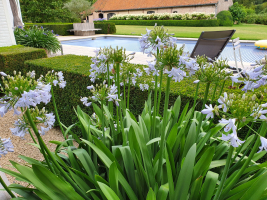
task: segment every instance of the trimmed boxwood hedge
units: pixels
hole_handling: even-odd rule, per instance
[[[25,26],[27,28],[34,26],[32,25],[37,25],[39,27],[43,26],[42,27],[47,29],[49,30],[53,30],[55,34],[61,35],[64,36],[69,35],[73,35],[74,33],[67,30],[73,29],[73,23],[26,23]]]
[[[13,74],[13,70],[19,71],[23,70],[24,66],[24,62],[27,60],[31,60],[43,58],[47,58],[47,55],[44,49],[40,49],[31,47],[25,47],[21,45],[13,45],[15,46],[5,47],[0,47],[0,71],[2,71],[8,74]]]
[[[68,126],[77,122],[77,118],[72,107],[80,106],[83,110],[89,114],[92,114],[92,107],[86,107],[81,103],[80,98],[86,96],[91,96],[90,92],[86,88],[87,86],[92,84],[89,77],[89,72],[91,61],[90,57],[84,56],[66,55],[51,58],[26,61],[23,71],[24,75],[28,71],[35,70],[37,74],[37,77],[42,74],[46,74],[50,70],[63,71],[65,79],[67,82],[67,86],[63,89],[55,88],[54,90],[61,121]],[[173,105],[178,96],[181,96],[182,102],[182,109],[189,101],[191,106],[192,106],[196,88],[195,83],[193,85],[194,77],[185,79],[179,83],[175,83],[172,80],[169,106]],[[131,87],[130,95],[130,111],[136,116],[142,112],[144,103],[148,96],[148,91],[142,91],[137,87]],[[205,90],[205,84],[201,84],[199,90],[197,110],[200,110],[202,105],[202,100]],[[229,86],[231,85],[231,81],[227,81],[224,90],[226,92],[238,94],[244,94],[240,89],[231,89]],[[264,94],[263,90],[267,87],[262,87],[255,92]],[[240,136],[241,138],[246,136],[247,129],[244,129]],[[211,97],[215,86],[211,85],[209,97]],[[215,99],[218,99],[220,86],[218,86]],[[51,110],[53,110],[52,104],[50,102],[46,107]],[[164,89],[163,87],[162,101],[164,101]],[[265,94],[263,102],[267,102],[267,98]],[[142,68],[144,65],[136,65],[136,67]],[[162,112],[164,104],[162,104],[160,108]],[[163,84],[166,83],[164,79]]]
[[[96,34],[111,34],[116,33],[116,28],[115,23],[107,22],[95,22],[94,25],[95,28],[99,28],[103,30],[96,31]]]
[[[108,22],[112,22],[116,24],[117,25],[139,25],[150,26],[154,26],[156,22],[158,26],[180,26],[199,27],[208,27],[219,26],[218,21],[216,20],[108,20]]]

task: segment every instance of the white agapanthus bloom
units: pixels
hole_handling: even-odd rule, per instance
[[[220,97],[218,100],[218,101],[221,105],[217,107],[222,108],[223,108],[223,111],[226,112],[227,112],[227,107],[226,103],[227,105],[228,96],[226,92],[224,92],[224,97]]]
[[[236,119],[232,119],[226,120],[227,119],[222,119],[218,121],[223,124],[228,124],[224,127],[224,131],[227,132],[229,132],[231,130],[234,132],[232,133],[237,133],[237,126],[236,128],[235,123]]]
[[[7,74],[3,72],[0,72],[0,75],[5,76],[7,76]]]
[[[204,109],[200,112],[203,114],[204,114],[208,115],[206,117],[207,119],[211,118],[209,117],[214,118],[214,111],[213,113],[214,109],[210,103],[210,106],[206,105],[205,104],[206,109]]]
[[[260,149],[257,153],[261,152],[264,148],[265,151],[267,151],[267,139],[263,137],[260,137],[261,142],[261,146],[258,148]]]
[[[225,141],[229,141],[230,139],[230,145],[234,147],[237,147],[246,141],[241,141],[238,137],[236,133],[233,132],[233,133],[226,135],[222,134],[222,135],[221,139]]]
[[[168,74],[169,77],[172,77],[173,81],[174,79],[176,83],[178,81],[179,83],[182,79],[183,80],[184,77],[186,77],[186,72],[185,72],[182,70],[178,68],[172,68],[171,71],[165,70],[164,73]]]

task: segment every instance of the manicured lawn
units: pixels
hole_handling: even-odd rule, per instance
[[[256,25],[246,24],[242,24],[240,25],[235,25],[231,27],[176,27],[168,26],[164,27],[169,30],[167,31],[170,33],[175,33],[176,38],[177,37],[188,38],[198,38],[200,35],[202,31],[217,31],[224,30],[235,29],[236,31],[234,38],[239,37],[243,40],[260,40],[264,39],[267,40],[267,26],[265,25]],[[153,26],[146,26],[124,25],[116,25],[117,33],[115,34],[120,35],[140,35],[146,33],[146,28],[151,29],[153,29]]]

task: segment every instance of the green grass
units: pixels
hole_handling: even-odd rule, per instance
[[[215,31],[228,30],[235,29],[236,33],[234,34],[233,38],[240,37],[241,40],[258,40],[267,39],[267,26],[265,25],[243,24],[239,25],[235,25],[231,27],[222,27],[224,26],[216,27],[176,27],[168,26],[164,27],[168,30],[168,33],[174,33],[175,37],[188,38],[199,38],[200,35],[202,31]],[[146,28],[151,29],[153,29],[153,26],[149,26],[121,25],[116,25],[117,32],[115,33],[118,35],[138,35],[145,34],[146,32]]]

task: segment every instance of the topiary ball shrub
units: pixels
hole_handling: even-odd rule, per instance
[[[233,26],[233,18],[230,12],[228,11],[221,11],[221,12],[217,14],[217,19],[220,26]]]

